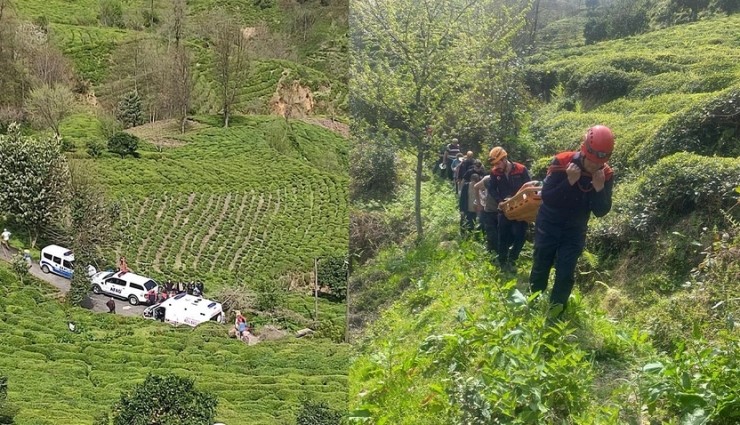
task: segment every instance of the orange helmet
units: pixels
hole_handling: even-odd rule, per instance
[[[615,137],[613,133],[608,127],[601,125],[597,125],[588,129],[584,136],[581,148],[581,153],[588,159],[599,164],[603,164],[607,162],[611,155],[613,150]]]
[[[491,165],[494,165],[507,157],[507,153],[502,147],[498,146],[492,149],[489,153],[489,158],[491,162]]]

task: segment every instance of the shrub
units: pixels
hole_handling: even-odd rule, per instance
[[[98,19],[103,26],[124,28],[123,9],[122,2],[119,0],[100,0],[99,5],[99,12]]]
[[[597,71],[586,75],[581,78],[578,83],[577,92],[583,101],[585,106],[591,108],[618,98],[627,95],[632,87],[637,83],[638,78],[626,72],[607,66],[605,66]]]
[[[86,142],[86,151],[89,155],[89,156],[93,158],[97,158],[101,156],[105,147],[103,143],[96,140],[90,140]]]
[[[74,142],[68,139],[62,137],[61,142],[61,150],[65,152],[72,152],[76,151],[76,146]]]
[[[735,157],[740,156],[740,132],[736,131],[740,123],[740,85],[721,92],[715,97],[682,113],[674,115],[662,127],[656,131],[656,137],[644,144],[640,152],[640,156],[646,163],[652,163],[661,158],[677,152],[685,151],[705,155],[719,155],[727,157]]]
[[[119,132],[108,140],[108,149],[112,152],[119,154],[123,158],[129,154],[134,155],[138,147],[139,140],[136,136],[123,132]]]
[[[255,307],[259,310],[266,312],[274,312],[284,304],[287,291],[277,280],[265,279],[260,279],[255,282],[253,288],[255,291]]]
[[[350,165],[350,198],[356,200],[369,200],[374,199],[385,200],[392,196],[397,183],[395,156],[395,151],[391,146],[380,143],[356,140],[351,154]]]
[[[187,424],[212,424],[218,400],[212,393],[196,390],[194,379],[170,375],[160,376],[149,374],[144,382],[134,387],[130,393],[122,395],[120,400],[114,408],[112,419],[113,425],[127,425],[137,423]]]
[[[342,300],[346,298],[348,264],[346,256],[331,256],[319,260],[317,277],[320,286],[325,286],[329,287],[333,295]]]
[[[302,400],[301,410],[298,413],[296,417],[296,425],[339,425],[342,420],[342,412],[332,409],[326,402],[316,402],[309,400]]]
[[[734,198],[734,189],[740,185],[740,159],[704,157],[687,153],[679,153],[660,160],[656,165],[646,170],[644,176],[634,183],[636,190],[629,196],[616,198],[615,209],[620,210],[628,216],[630,232],[635,235],[661,228],[674,222],[679,218],[695,212],[707,221],[722,219],[719,210],[737,202]]]
[[[108,114],[104,114],[98,117],[98,128],[104,139],[108,140],[118,133],[123,130],[123,126],[121,124],[116,118]]]

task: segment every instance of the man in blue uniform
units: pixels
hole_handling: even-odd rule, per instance
[[[561,313],[565,308],[574,284],[576,264],[585,246],[587,226],[591,213],[598,217],[606,215],[611,210],[612,198],[613,174],[611,168],[606,164],[614,148],[614,135],[608,127],[597,125],[589,129],[584,136],[580,151],[574,152],[564,152],[555,156],[548,169],[541,193],[542,201],[536,220],[533,265],[530,276],[530,287],[533,292],[543,292],[547,287],[551,268],[555,265],[555,280],[550,299],[552,304],[562,306]]]
[[[504,272],[511,273],[516,271],[516,262],[524,244],[527,225],[526,221],[509,220],[504,214],[501,204],[516,194],[525,183],[531,181],[530,175],[526,167],[519,163],[510,161],[506,151],[500,147],[494,147],[489,154],[490,161],[493,166],[487,187],[488,193],[495,201],[499,208],[498,223],[498,257],[501,268]]]

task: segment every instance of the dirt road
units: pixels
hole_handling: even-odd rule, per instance
[[[47,274],[42,271],[36,261],[34,261],[30,270],[30,273],[39,279],[48,283],[58,289],[62,295],[66,295],[70,289],[70,280],[51,273]],[[95,312],[108,313],[106,303],[110,297],[103,295],[96,295],[90,292],[89,299],[84,302],[82,306]],[[120,315],[127,316],[141,316],[146,306],[139,305],[135,306],[130,305],[127,301],[123,300],[114,299],[116,306],[115,312]],[[0,250],[0,259],[9,262],[12,255],[7,255],[4,250]]]

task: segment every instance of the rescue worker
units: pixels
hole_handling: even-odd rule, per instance
[[[503,212],[502,204],[517,193],[523,185],[531,181],[530,175],[527,169],[523,164],[510,161],[507,152],[501,147],[495,147],[489,153],[490,161],[493,166],[487,188],[489,196],[493,197],[498,206],[499,211],[498,218],[498,261],[503,272],[512,273],[516,271],[516,262],[524,245],[527,226],[527,221],[509,220]]]
[[[115,309],[116,305],[114,299],[111,297],[107,303],[106,304],[106,305],[109,309],[109,313],[115,314]]]
[[[460,146],[457,138],[453,138],[450,144],[447,145],[443,156],[443,162],[446,167],[446,176],[448,180],[454,181],[453,171],[452,166],[453,159],[457,157],[460,152]]]
[[[613,172],[606,163],[612,154],[615,138],[613,133],[607,126],[597,125],[588,129],[582,140],[580,151],[558,153],[553,159],[548,169],[541,193],[542,201],[536,220],[533,261],[533,265],[530,275],[530,287],[533,292],[543,292],[547,287],[551,267],[555,266],[555,279],[550,298],[551,303],[562,308],[553,310],[553,314],[560,314],[564,311],[575,281],[575,270],[577,261],[585,246],[587,226],[591,213],[598,217],[606,215],[611,210],[612,200]]]
[[[470,181],[463,184],[461,190],[458,204],[461,217],[460,221],[461,233],[464,236],[468,236],[475,229],[478,210],[478,206],[477,202],[478,197],[474,185],[481,179],[477,174],[473,174]]]

